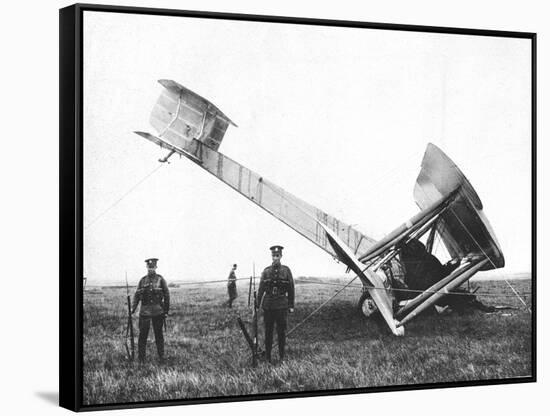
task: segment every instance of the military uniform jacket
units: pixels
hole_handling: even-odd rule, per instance
[[[236,276],[234,271],[232,269],[228,277],[228,284],[227,282],[228,287],[236,287]]]
[[[164,278],[158,274],[151,276],[147,275],[142,278],[139,283],[133,299],[132,311],[136,309],[141,300],[140,316],[147,317],[158,316],[164,313],[168,313],[170,305],[170,299],[168,287]]]
[[[236,276],[234,271],[232,269],[228,277],[228,281],[227,285],[228,291],[230,297],[235,298],[237,297]]]
[[[294,308],[294,284],[292,274],[290,268],[284,265],[271,265],[265,269],[262,273],[258,294],[260,300],[260,304],[264,310],[273,310],[290,308]]]

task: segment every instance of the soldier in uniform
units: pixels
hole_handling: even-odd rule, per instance
[[[294,311],[294,284],[292,274],[290,268],[281,264],[281,260],[283,247],[278,245],[270,247],[272,258],[272,265],[265,268],[262,273],[258,293],[259,301],[264,313],[265,339],[266,360],[271,363],[271,354],[274,326],[277,325],[277,335],[279,351],[279,359],[282,361],[285,355],[285,349],[287,318],[287,311],[291,313]]]
[[[133,299],[132,312],[133,314],[136,310],[140,301],[141,303],[139,321],[138,356],[140,362],[145,361],[146,351],[146,345],[150,327],[152,323],[159,360],[162,362],[164,358],[164,347],[163,326],[170,307],[170,299],[168,287],[164,278],[160,275],[156,273],[158,258],[150,258],[145,261],[147,269],[147,275],[140,280]]]
[[[229,299],[228,302],[228,307],[232,309],[232,304],[234,299],[237,297],[236,278],[235,270],[237,269],[237,264],[233,264],[232,268],[228,277],[228,281],[227,286]]]

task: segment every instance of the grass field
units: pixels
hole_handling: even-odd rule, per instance
[[[497,296],[479,298],[487,304],[514,306],[518,309],[489,314],[474,311],[466,314],[423,315],[407,325],[404,337],[396,337],[375,320],[368,320],[358,312],[357,303],[360,293],[357,288],[348,288],[292,334],[288,341],[288,358],[284,363],[271,365],[261,361],[257,368],[251,368],[249,349],[236,321],[237,315],[250,322],[250,310],[246,307],[249,285],[240,280],[238,298],[233,309],[225,308],[226,293],[225,284],[185,286],[171,290],[172,306],[165,338],[166,362],[158,366],[152,333],[149,338],[147,362],[141,366],[127,361],[124,346],[124,333],[126,322],[126,290],[118,288],[89,288],[84,293],[84,403],[88,405],[156,400],[214,397],[296,391],[304,391],[456,381],[496,379],[531,376],[531,315],[512,294],[505,282],[495,281],[480,282],[479,293],[490,293]],[[301,321],[320,304],[334,294],[338,287],[306,283],[296,283],[296,312],[289,316],[289,329]],[[513,281],[516,289],[530,305],[530,280]],[[137,353],[137,315],[134,319]]]

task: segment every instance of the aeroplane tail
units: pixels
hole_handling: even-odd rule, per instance
[[[330,254],[335,255],[332,247],[328,242],[322,229],[318,224],[319,220],[331,224],[337,229],[336,234],[358,253],[364,253],[375,241],[350,225],[340,221],[333,216],[296,197],[262,176],[223,154],[218,149],[229,125],[235,125],[221,110],[209,101],[174,81],[160,80],[159,83],[164,87],[151,114],[151,122],[156,131],[155,134],[137,131],[136,134],[167,150],[167,155],[158,161],[166,163],[171,155],[178,154],[192,161],[293,229]]]
[[[218,149],[229,125],[237,126],[225,114],[209,101],[192,91],[172,80],[158,80],[164,89],[154,107],[150,117],[151,124],[157,131],[159,138],[177,148],[192,153],[194,139],[214,150]]]

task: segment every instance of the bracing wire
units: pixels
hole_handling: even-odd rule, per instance
[[[451,211],[455,217],[471,238],[481,251],[486,258],[488,259],[495,269],[497,268],[493,261],[483,249],[476,239],[474,237],[460,219],[455,212],[451,206]],[[531,309],[522,298],[505,277],[504,279],[507,284],[512,290],[514,294],[527,309],[531,313]],[[469,197],[470,196],[466,196],[471,204],[472,202]]]
[[[446,294],[460,296],[470,296],[470,293],[454,292],[446,292],[434,290],[426,290],[398,288],[381,288],[371,287],[372,290],[380,290],[388,292],[415,293],[419,294],[423,293],[442,294]],[[302,281],[298,280],[294,283],[301,285],[314,285],[335,286],[342,289],[352,288],[359,289],[365,287],[361,284],[351,285],[352,282],[357,279],[357,275],[350,282],[346,283],[311,281]],[[221,279],[217,280],[197,281],[182,282],[178,282],[176,287],[171,288],[173,289],[183,286],[198,286],[217,283],[227,283],[228,279]],[[517,295],[510,294],[510,295],[490,293],[480,292],[476,292],[476,296],[497,297],[514,297]],[[237,278],[236,281],[250,281],[250,276],[245,278]],[[524,292],[523,295],[530,295],[530,292]]]
[[[287,332],[287,336],[289,336],[303,324],[322,308],[336,297],[354,281],[359,277],[357,276],[353,278],[344,286],[328,299],[324,302],[308,315],[300,322]]]
[[[475,237],[471,233],[465,225],[460,219],[454,210],[451,205],[450,210],[453,214],[462,227],[470,237],[483,254],[489,261],[495,269],[497,269],[496,265],[490,257],[481,246]],[[504,280],[514,293],[514,297],[515,295],[530,313],[532,312],[530,307],[526,303],[519,294],[513,287],[508,280],[504,278]],[[474,205],[469,196],[465,193],[462,194],[468,199],[470,204]],[[423,188],[420,188],[426,197],[427,195]]]
[[[133,191],[161,168],[164,164],[161,164],[158,166],[149,173],[135,184],[126,192],[120,197],[112,203],[97,216],[89,223],[84,227],[84,231],[88,229],[93,225],[102,217],[118,204]]]

